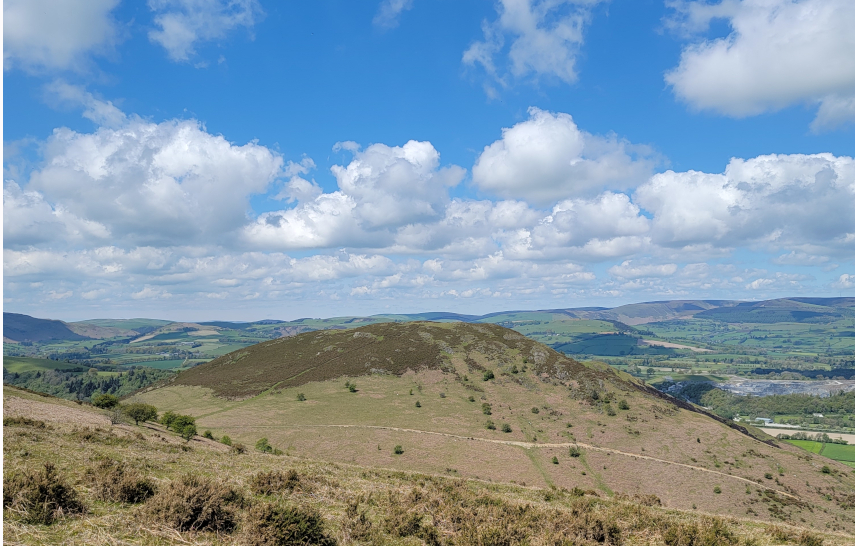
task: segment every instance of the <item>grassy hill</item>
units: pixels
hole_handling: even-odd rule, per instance
[[[24,341],[33,342],[51,340],[81,340],[86,338],[71,330],[66,324],[61,321],[35,318],[27,315],[3,312],[3,337],[17,342]]]
[[[157,424],[111,423],[109,412],[11,388],[4,389],[4,540],[10,544],[141,544],[150,545],[325,544],[451,545],[464,546],[535,544],[620,545],[767,546],[784,544],[806,546],[841,546],[851,543],[851,535],[742,518],[722,518],[698,509],[676,510],[662,505],[656,496],[606,495],[593,489],[545,487],[462,478],[453,473],[430,473],[362,466],[235,449],[198,436],[187,443]],[[410,465],[422,455],[409,445],[396,454],[392,440],[383,442],[378,455]],[[55,501],[44,510],[32,502],[48,497]],[[34,521],[50,519],[50,525]]]
[[[182,373],[171,383],[139,394],[133,399],[194,416],[199,427],[253,446],[261,437],[291,457],[547,488],[592,490],[605,497],[653,495],[667,508],[794,524],[848,532],[855,532],[855,519],[847,512],[855,502],[855,480],[849,467],[714,417],[688,404],[678,402],[607,366],[578,362],[513,331],[495,325],[455,323],[372,324],[351,330],[312,332],[247,347]],[[401,446],[404,453],[395,455],[392,446]]]

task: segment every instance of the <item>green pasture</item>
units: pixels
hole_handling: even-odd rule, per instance
[[[50,370],[69,370],[78,369],[85,366],[71,363],[45,359],[22,357],[3,357],[3,366],[9,373],[20,373],[29,371]]]
[[[849,464],[850,466],[855,465],[855,445],[848,445],[829,443],[824,443],[806,440],[785,440],[789,443],[795,445],[812,453],[821,455],[827,458]]]

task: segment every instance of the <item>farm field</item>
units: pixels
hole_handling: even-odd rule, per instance
[[[848,445],[820,442],[808,440],[783,440],[805,450],[842,463],[855,468],[855,445]]]

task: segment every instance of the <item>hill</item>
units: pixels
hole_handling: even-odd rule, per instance
[[[290,455],[318,460],[547,488],[593,490],[604,496],[655,496],[665,507],[851,532],[855,531],[855,519],[846,512],[855,502],[855,481],[850,468],[711,415],[687,403],[677,401],[605,365],[578,362],[515,332],[496,325],[456,323],[373,324],[346,331],[311,332],[247,347],[178,374],[175,380],[133,397],[163,409],[194,415],[199,426],[252,445],[261,438]],[[393,445],[402,445],[403,457],[390,452]]]
[[[72,331],[63,321],[36,318],[21,314],[3,312],[3,336],[14,341],[24,341],[33,342],[51,340],[82,340],[87,338]]]
[[[198,545],[277,544],[358,544],[480,546],[491,544],[557,544],[645,546],[650,544],[740,546],[802,545],[840,546],[851,543],[851,536],[826,530],[812,532],[801,527],[716,516],[694,510],[682,511],[661,507],[656,496],[607,496],[594,490],[537,487],[383,468],[372,468],[249,451],[197,436],[187,443],[157,423],[115,423],[115,415],[105,411],[12,388],[4,389],[4,539],[11,544],[194,544]],[[394,443],[385,441],[375,456],[409,464],[420,454],[408,446],[395,454]],[[51,495],[63,511],[45,511],[27,502]],[[55,517],[50,526],[30,520],[48,515]]]

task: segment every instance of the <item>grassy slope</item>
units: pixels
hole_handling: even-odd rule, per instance
[[[187,412],[197,417],[200,426],[253,445],[260,436],[291,454],[317,459],[542,486],[577,487],[630,494],[656,494],[669,507],[767,519],[779,517],[824,528],[828,526],[855,530],[854,522],[841,507],[855,491],[855,483],[847,466],[815,457],[785,443],[775,448],[698,413],[680,409],[604,367],[584,366],[510,331],[495,326],[425,323],[398,325],[373,325],[356,331],[312,333],[250,347],[184,373],[175,384],[137,396],[163,409]],[[763,489],[776,489],[784,503],[763,501]],[[582,458],[569,457],[568,447],[572,441],[584,445]],[[390,448],[398,443],[406,449],[405,457],[393,457]],[[483,369],[491,369],[497,378],[486,382],[481,379]],[[411,347],[418,357],[407,361],[400,354]],[[355,394],[344,387],[346,377],[358,385]],[[613,396],[612,417],[602,399]],[[833,475],[819,472],[823,463],[834,468]],[[630,410],[617,410],[620,399],[627,400]],[[492,416],[481,412],[484,402],[492,405]],[[498,430],[485,429],[487,418],[495,422]],[[503,423],[511,425],[512,433],[501,433]],[[786,501],[785,492],[799,498],[798,502]],[[591,393],[596,390],[600,399],[592,401]],[[296,401],[301,392],[308,400]]]
[[[9,373],[19,373],[28,371],[49,370],[68,370],[81,368],[81,365],[71,363],[45,359],[22,357],[3,357],[3,366]]]
[[[58,472],[73,484],[88,510],[83,516],[64,518],[49,526],[24,524],[11,512],[4,513],[4,540],[17,544],[243,544],[247,509],[240,510],[238,528],[232,534],[191,533],[175,531],[146,516],[144,507],[97,501],[86,477],[104,458],[125,461],[161,486],[185,474],[225,480],[251,502],[282,502],[319,511],[328,532],[342,544],[421,544],[417,538],[395,536],[394,525],[403,513],[417,514],[425,525],[434,527],[444,545],[450,539],[459,545],[494,543],[501,537],[515,536],[514,544],[527,540],[544,544],[595,531],[603,521],[618,528],[625,546],[660,544],[666,532],[718,528],[733,539],[714,543],[762,546],[805,543],[803,530],[779,525],[771,527],[748,519],[715,519],[698,510],[681,511],[644,506],[632,499],[610,500],[576,493],[400,471],[314,461],[294,456],[274,456],[251,452],[236,456],[210,442],[196,438],[187,446],[157,425],[138,427],[126,425],[111,426],[104,412],[65,401],[7,388],[4,392],[4,416],[21,416],[47,421],[48,429],[16,425],[4,426],[4,474],[37,469],[48,460],[55,464]],[[253,494],[249,485],[255,472],[296,470],[299,486],[291,493],[262,497]],[[849,536],[825,532],[811,536],[829,546],[841,546],[852,542]],[[382,446],[383,456],[392,461],[411,460],[420,454],[408,447],[400,457],[391,455],[391,444]],[[356,505],[369,524],[367,533],[357,540],[358,518],[347,507]],[[549,467],[551,463],[543,461],[538,466]],[[590,460],[583,465],[592,469]]]

